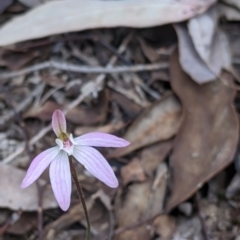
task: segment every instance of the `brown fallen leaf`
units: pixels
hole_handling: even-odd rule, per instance
[[[32,213],[24,212],[20,217],[18,221],[17,221],[8,229],[7,230],[8,233],[18,235],[22,235],[26,234],[32,229],[37,227],[37,215],[36,213]]]
[[[120,123],[110,123],[102,126],[98,126],[86,127],[85,126],[81,127],[77,127],[74,132],[75,135],[77,136],[90,132],[97,132],[112,133],[117,131],[123,128],[126,124],[122,122],[118,122]]]
[[[35,51],[27,52],[28,53],[15,52],[5,51],[2,55],[0,61],[0,65],[8,67],[9,69],[15,71],[21,68],[32,61],[32,60],[38,56],[39,56],[39,52]]]
[[[4,46],[26,40],[45,37],[50,35],[83,30],[97,28],[124,26],[131,27],[136,27],[140,28],[161,25],[169,23],[183,21],[203,12],[217,0],[166,0],[162,1],[156,0],[149,1],[145,0],[115,1],[93,1],[83,0],[81,1],[51,1],[33,9],[25,14],[10,21],[0,29],[0,46]]]
[[[142,111],[142,107],[141,107],[132,101],[125,97],[125,96],[114,91],[111,91],[111,96],[110,94],[111,101],[115,101],[123,110],[130,118],[134,118]]]
[[[161,57],[160,56],[154,48],[148,45],[144,39],[140,38],[138,38],[139,41],[141,45],[142,50],[146,58],[152,62],[156,62],[156,61],[160,60]]]
[[[181,106],[175,95],[169,94],[148,108],[143,114],[139,116],[126,133],[126,134],[122,137],[131,142],[129,146],[122,149],[117,149],[109,153],[108,158],[114,158],[125,155],[133,151],[151,144],[161,141],[167,140],[174,136],[178,130],[181,122]]]
[[[0,208],[8,208],[13,210],[17,210],[21,209],[25,211],[36,211],[38,208],[38,193],[37,188],[35,183],[25,189],[21,189],[20,185],[26,173],[25,171],[16,168],[9,165],[1,165],[0,170]],[[43,209],[47,209],[59,207],[52,192],[51,188],[48,188],[44,194]],[[43,183],[46,182],[42,180],[39,182]]]
[[[58,109],[62,109],[62,106],[52,101],[46,101],[42,106],[38,105],[33,105],[28,111],[24,113],[23,117],[26,118],[37,118],[43,121],[48,121],[52,119],[52,115],[55,110]]]
[[[146,180],[146,176],[145,175],[142,167],[138,159],[136,158],[133,159],[133,160],[128,163],[128,164],[121,168],[121,175],[123,180],[123,184],[125,185],[133,181],[136,182],[142,182]]]
[[[84,125],[89,126],[100,123],[104,122],[106,118],[108,112],[109,96],[109,92],[110,91],[106,90],[99,93],[99,96],[95,103],[91,104],[93,105],[89,107],[80,106],[82,107],[76,107],[68,112],[66,116],[67,120],[77,125]]]
[[[160,237],[161,235],[161,240],[171,240],[172,238],[172,236],[176,228],[176,220],[174,217],[167,215],[163,215],[158,217],[154,220],[153,225],[154,230]]]
[[[61,230],[67,227],[76,222],[78,222],[84,219],[85,217],[83,209],[80,203],[75,205],[70,207],[70,209],[60,217],[58,218],[54,221],[45,226],[44,231],[44,235],[45,235],[44,239],[49,240],[55,239],[55,235]],[[94,201],[90,199],[89,198],[87,202],[86,200],[86,205],[89,212],[91,210],[94,204]]]
[[[158,167],[156,175],[154,181],[150,179],[146,182],[137,184],[137,183],[131,185],[129,188],[122,207],[121,208],[119,214],[119,227],[125,227],[129,225],[148,218],[153,216],[157,213],[161,212],[163,208],[163,203],[164,203],[167,184],[167,168],[166,164],[162,163]],[[149,230],[146,225],[124,232],[115,238],[115,240],[123,240],[127,239],[138,240],[144,240],[151,239]]]
[[[143,218],[147,216],[146,215],[148,207],[148,197],[150,193],[151,185],[149,181],[147,182],[141,183],[137,183],[133,184],[130,186],[122,207],[121,208],[119,213],[119,217],[118,226],[120,227],[124,227],[137,222],[138,221],[143,220]],[[146,227],[146,224],[135,229],[130,230],[122,233],[114,238],[114,240],[124,240],[128,239],[135,240],[145,240],[150,239],[150,234]]]
[[[143,149],[141,153],[140,163],[145,173],[149,176],[153,176],[153,172],[156,171],[157,167],[166,157],[169,153],[172,148],[172,140],[167,141],[161,142],[160,142],[150,146]]]
[[[183,105],[183,123],[175,140],[173,148],[173,152],[170,158],[170,163],[172,170],[172,193],[166,208],[169,210],[188,198],[207,181],[228,165],[232,161],[238,142],[238,130],[239,126],[237,117],[232,105],[234,95],[234,91],[218,80],[202,85],[193,82],[191,78],[182,71],[178,59],[178,53],[175,51],[171,58],[171,86],[180,99]],[[231,81],[232,77],[228,74],[223,75]]]

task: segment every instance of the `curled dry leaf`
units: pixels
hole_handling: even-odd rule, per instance
[[[20,184],[26,174],[25,171],[15,168],[9,165],[1,165],[0,170],[0,208],[8,208],[13,210],[17,210],[21,209],[25,211],[36,211],[38,208],[38,193],[37,188],[35,183],[31,185],[31,186],[24,190],[20,188]],[[43,209],[55,208],[59,206],[58,205],[53,194],[51,189],[46,190],[44,194]],[[43,179],[39,182],[43,183]]]
[[[175,95],[169,94],[148,108],[143,114],[139,116],[123,137],[125,139],[131,142],[131,144],[123,149],[117,149],[110,153],[108,157],[117,157],[125,155],[133,151],[151,144],[161,141],[167,140],[174,136],[178,130],[181,123],[181,106]]]
[[[229,69],[231,68],[231,57],[230,50],[227,38],[225,34],[219,29],[215,31],[211,45],[209,51],[203,51],[202,48],[198,48],[198,50],[204,58],[209,55],[208,61],[206,61],[200,57],[194,46],[194,44],[188,32],[187,27],[184,23],[180,24],[176,24],[175,27],[178,36],[179,42],[180,61],[181,65],[185,72],[189,74],[193,80],[200,84],[215,80],[220,73],[222,68]],[[203,43],[204,39],[198,39],[198,41],[202,41],[202,44],[204,49],[208,48],[206,44]],[[193,34],[196,30],[191,30]],[[195,40],[195,41],[197,45],[197,40]]]
[[[203,85],[199,85],[192,81],[191,78],[182,71],[178,59],[178,55],[176,51],[171,58],[171,84],[173,89],[180,99],[183,105],[183,123],[175,140],[173,148],[173,152],[170,158],[170,162],[172,169],[172,194],[167,204],[167,210],[171,209],[189,197],[207,181],[229,164],[232,160],[238,143],[238,120],[232,105],[234,94],[234,90],[226,86],[220,81],[214,81]],[[232,80],[230,75],[226,74],[223,76]]]
[[[209,8],[208,11],[189,20],[188,25],[188,27],[189,33],[191,37],[195,48],[200,56],[205,62],[209,62],[209,61],[211,54],[211,48],[214,35],[217,25],[218,21],[218,17],[215,5],[214,7]]]
[[[0,31],[0,46],[4,46],[22,41],[27,40],[45,37],[50,35],[83,30],[97,28],[124,26],[131,27],[139,27],[137,28],[155,26],[175,22],[183,21],[203,12],[217,0],[161,0],[163,1],[155,0],[150,1],[146,0],[112,1],[90,1],[86,0],[76,1],[71,0],[69,1],[52,1],[35,8],[23,15],[14,19],[3,26]]]

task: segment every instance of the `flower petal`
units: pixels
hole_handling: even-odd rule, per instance
[[[66,120],[64,115],[62,111],[58,110],[55,110],[52,117],[52,126],[53,130],[58,137],[60,136],[62,132],[66,133]]]
[[[59,204],[60,208],[64,211],[67,211],[70,205],[70,201],[72,186],[71,179],[70,166],[68,157],[67,153],[62,150],[61,150],[58,155],[54,158],[50,166],[50,179],[53,191],[56,199]]]
[[[124,147],[129,145],[131,143],[123,139],[110,134],[98,132],[91,132],[93,133],[88,133],[74,139],[74,142],[78,145],[87,146],[106,147]]]
[[[56,157],[60,150],[58,146],[51,148],[46,150],[35,157],[31,163],[25,176],[22,182],[21,187],[24,188],[28,187],[31,184],[37,179],[39,178],[39,177],[42,173],[48,166],[55,157]]]
[[[91,147],[83,146],[75,146],[73,151],[73,155],[80,163],[84,165],[84,166],[90,173],[110,187],[115,188],[119,187],[118,186],[118,181],[115,175],[113,170],[105,158],[95,149]]]

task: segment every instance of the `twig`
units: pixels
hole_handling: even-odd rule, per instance
[[[3,79],[7,79],[12,78],[31,73],[35,71],[39,71],[44,69],[53,68],[65,71],[75,72],[79,73],[104,74],[110,74],[119,73],[132,72],[151,71],[156,70],[165,69],[169,67],[169,63],[142,64],[130,66],[118,66],[114,67],[110,65],[107,65],[107,67],[102,67],[84,66],[80,66],[68,63],[62,62],[58,62],[51,60],[34,65],[15,72],[4,72],[0,73],[0,78]]]
[[[78,98],[77,98],[69,104],[65,110],[63,111],[65,115],[66,114],[72,109],[82,102],[87,96],[91,94],[91,90],[83,92]],[[51,130],[51,124],[49,124],[41,130],[33,137],[29,140],[29,146],[33,145],[37,142]],[[23,153],[25,149],[24,145],[22,145],[14,152],[0,162],[0,167],[2,163],[3,164],[7,164],[14,160],[19,154]],[[123,41],[118,50],[120,54],[121,53],[125,51],[127,46],[131,40],[132,36],[133,36],[131,32]],[[92,80],[93,86],[96,90],[97,89],[102,85],[102,83],[106,76],[106,74],[100,74],[93,82]],[[118,57],[114,56],[109,60],[109,62],[107,65],[108,67],[111,66],[116,63]]]

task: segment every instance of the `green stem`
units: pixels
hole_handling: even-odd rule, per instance
[[[81,186],[78,180],[76,171],[73,163],[72,156],[70,156],[69,159],[71,171],[72,177],[76,186],[79,198],[80,198],[84,212],[86,218],[87,224],[87,233],[86,240],[90,240],[91,230],[90,220],[89,218],[88,211],[86,205],[84,194]]]

